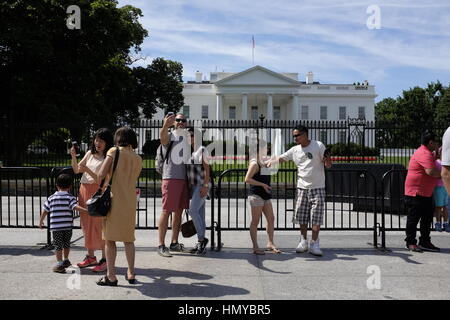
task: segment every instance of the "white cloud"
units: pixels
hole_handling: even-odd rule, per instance
[[[151,56],[166,54],[174,57],[179,56],[206,57],[203,68],[218,64],[231,67],[236,64],[233,71],[239,71],[241,65],[251,65],[251,34],[256,38],[255,62],[278,71],[305,73],[311,69],[327,80],[341,82],[347,72],[353,72],[370,81],[382,80],[389,68],[400,66],[422,68],[450,74],[450,23],[448,19],[450,12],[450,3],[436,0],[424,3],[417,1],[375,1],[341,2],[320,0],[294,1],[261,0],[257,2],[224,0],[220,1],[200,0],[188,2],[179,0],[157,1],[129,0],[120,4],[129,3],[142,9],[145,16],[141,21],[149,31],[149,37],[144,41],[143,52]],[[367,30],[367,7],[373,3],[381,7],[381,30]],[[186,73],[198,69],[193,62],[182,60]]]

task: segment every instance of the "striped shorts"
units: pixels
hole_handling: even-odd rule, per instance
[[[293,222],[302,225],[308,225],[311,221],[313,225],[322,225],[325,211],[325,188],[313,189],[305,189],[297,188],[297,197],[294,215],[293,218]],[[311,214],[312,216],[312,222],[311,219]]]

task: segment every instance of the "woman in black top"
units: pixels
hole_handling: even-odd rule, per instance
[[[257,241],[257,229],[261,215],[263,212],[267,220],[266,231],[269,239],[265,250],[274,253],[278,253],[282,252],[275,246],[273,239],[274,231],[274,215],[271,200],[270,174],[267,172],[261,172],[261,168],[265,168],[265,163],[262,158],[267,154],[267,143],[261,140],[258,145],[258,156],[250,160],[249,167],[245,179],[246,183],[250,184],[250,192],[248,199],[250,203],[252,216],[250,227],[250,234],[253,245],[253,253],[259,255],[263,255],[264,251],[259,249]]]

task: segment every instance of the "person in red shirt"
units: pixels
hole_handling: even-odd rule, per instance
[[[440,173],[435,167],[435,159],[433,153],[437,148],[436,135],[430,131],[426,131],[422,136],[421,141],[422,144],[414,153],[410,160],[405,185],[405,205],[408,211],[406,231],[406,248],[411,251],[419,252],[426,251],[431,251],[436,252],[441,250],[431,243],[430,232],[433,219],[433,208],[432,195],[438,179],[441,177]],[[416,235],[417,227],[420,220],[420,232],[419,245],[417,245]]]

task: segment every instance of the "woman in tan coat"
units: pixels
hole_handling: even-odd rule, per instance
[[[116,131],[114,140],[116,147],[111,148],[108,152],[99,174],[100,179],[112,174],[114,159],[118,154],[118,160],[116,169],[112,177],[112,184],[111,189],[112,203],[110,211],[103,221],[103,238],[106,244],[107,275],[99,280],[97,284],[103,286],[117,286],[117,282],[115,267],[115,261],[117,252],[116,241],[124,242],[128,267],[126,278],[131,284],[135,283],[135,273],[134,269],[135,253],[135,248],[134,243],[135,239],[136,207],[137,203],[135,189],[142,167],[142,158],[135,153],[133,149],[137,148],[137,138],[135,133],[131,128],[123,127]]]

